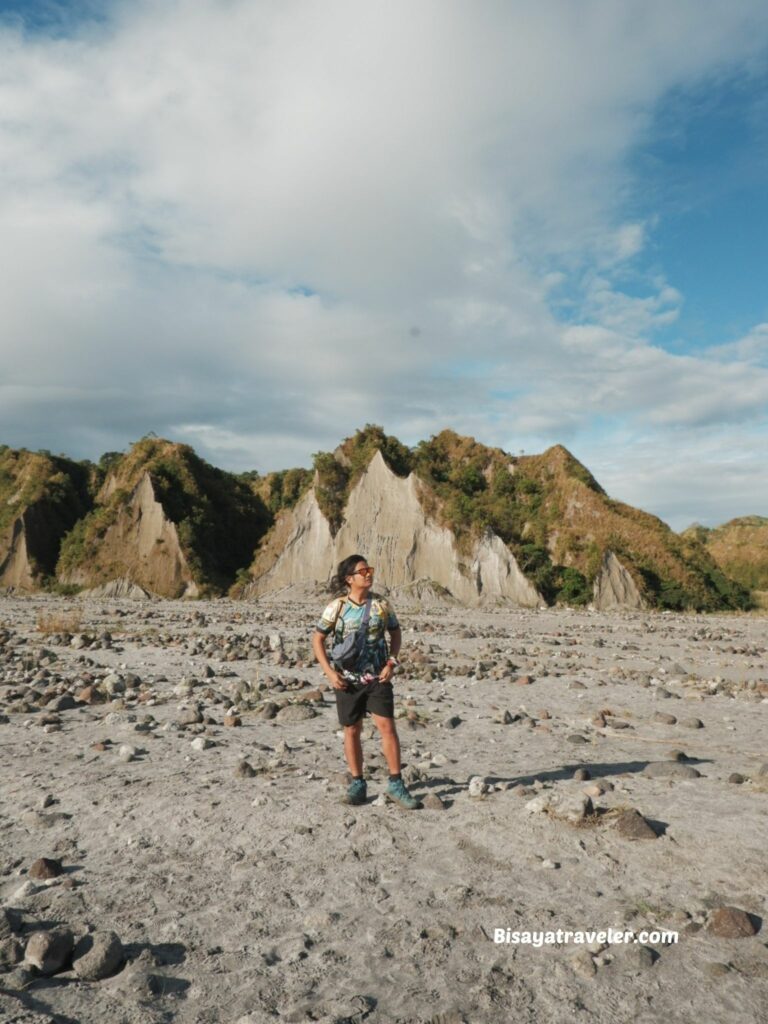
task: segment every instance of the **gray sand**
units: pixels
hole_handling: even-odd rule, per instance
[[[421,800],[438,794],[446,806],[410,812],[374,802],[388,778],[377,739],[364,729],[369,802],[361,808],[342,804],[345,768],[332,696],[305,704],[317,713],[293,722],[261,717],[259,701],[295,702],[324,681],[317,667],[307,663],[310,632],[324,600],[136,603],[36,598],[0,598],[0,751],[2,767],[0,901],[20,912],[14,948],[21,950],[33,931],[66,926],[76,940],[91,930],[113,930],[124,944],[125,964],[104,980],[81,980],[70,964],[50,977],[0,961],[0,1021],[140,1024],[285,1021],[452,1022],[561,1021],[765,1021],[768,990],[766,899],[768,764],[767,618],[503,610],[465,612],[400,608],[408,666],[395,685],[405,777]],[[494,929],[557,931],[610,928],[678,931],[678,944],[585,946],[495,944]],[[50,711],[58,696],[81,692],[89,674],[95,684],[114,673],[112,700]],[[727,939],[709,931],[723,905],[746,911],[756,934]],[[79,611],[84,642],[36,629],[44,617],[66,621]],[[616,824],[629,807],[643,815],[658,838],[631,839]],[[40,856],[61,860],[63,873],[48,881],[29,879],[28,869]],[[565,813],[587,790],[593,806],[582,821],[569,821]],[[679,775],[646,767],[682,750]],[[180,726],[184,713],[199,707],[203,723]],[[224,714],[234,703],[242,725],[226,727]],[[243,758],[255,769],[251,778],[237,772]],[[196,737],[212,741],[204,750],[191,746]],[[483,796],[468,795],[473,776]],[[583,766],[592,779],[573,780]]]

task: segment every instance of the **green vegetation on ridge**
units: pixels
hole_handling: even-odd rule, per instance
[[[0,449],[0,544],[8,537],[12,524],[22,516],[25,525],[28,556],[33,574],[42,583],[53,587],[51,575],[54,571],[62,539],[80,517],[86,514],[91,505],[91,492],[94,466],[87,462],[76,462],[63,456],[55,456],[47,451],[32,452],[25,449],[14,450],[4,444]]]
[[[245,480],[210,465],[196,455],[191,447],[153,438],[144,438],[120,459],[111,459],[110,468],[117,486],[110,495],[102,499],[91,513],[78,523],[63,542],[57,573],[64,576],[79,567],[99,564],[100,543],[126,503],[144,473],[149,474],[156,497],[168,519],[175,524],[180,544],[197,583],[210,592],[223,591],[231,584],[239,570],[248,563],[259,539],[272,523],[273,517],[263,500]]]

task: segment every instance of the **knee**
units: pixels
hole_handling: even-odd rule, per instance
[[[377,720],[376,725],[382,737],[391,736],[395,736],[396,734],[394,719],[384,718]]]
[[[360,736],[362,728],[362,721],[349,725],[344,726],[344,730],[345,736],[353,739]]]

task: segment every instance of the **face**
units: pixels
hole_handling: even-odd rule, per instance
[[[373,568],[369,566],[366,561],[361,561],[356,564],[353,572],[350,576],[346,577],[347,583],[351,586],[361,587],[367,590],[372,586],[373,578]]]

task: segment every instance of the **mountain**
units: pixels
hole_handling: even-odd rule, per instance
[[[25,449],[16,450],[1,445],[0,450],[0,586],[23,590],[37,589],[54,574],[62,538],[91,507],[90,486],[94,467],[45,452],[31,452]]]
[[[683,535],[695,537],[702,544],[725,573],[748,589],[755,591],[768,591],[768,518],[754,515],[734,519],[715,528],[707,528],[696,524],[688,528]]]
[[[558,603],[606,608],[738,609],[750,607],[749,587],[766,579],[755,570],[755,552],[768,520],[737,520],[713,532],[698,527],[678,536],[656,517],[610,498],[586,468],[559,444],[538,455],[516,456],[446,430],[411,448],[370,424],[329,452],[316,453],[312,469],[293,469],[269,474],[225,472],[206,463],[188,446],[148,435],[124,453],[107,452],[97,464],[0,447],[0,586],[24,589],[90,590],[101,595],[187,597],[224,594],[248,599],[295,586],[323,587],[341,557],[359,551],[377,567],[377,586],[419,601],[457,601],[465,605],[508,604],[526,607]]]
[[[57,568],[58,579],[64,584],[92,588],[108,586],[119,594],[134,585],[164,597],[188,597],[223,593],[233,582],[239,569],[248,563],[258,540],[273,520],[271,514],[250,483],[202,461],[189,446],[147,436],[131,447],[127,454],[113,456],[90,513],[80,520],[63,540]]]
[[[293,585],[327,580],[335,564],[346,554],[359,551],[377,567],[377,585],[392,589],[426,578],[465,604],[510,603],[528,607],[543,603],[594,604],[598,607],[741,608],[749,604],[748,592],[724,574],[696,537],[680,537],[656,517],[609,498],[587,469],[559,444],[536,456],[513,456],[447,430],[410,449],[371,424],[331,452],[315,455],[315,474],[277,514],[273,528],[263,538],[249,572],[250,580],[240,579],[231,593],[236,596],[254,597]]]

